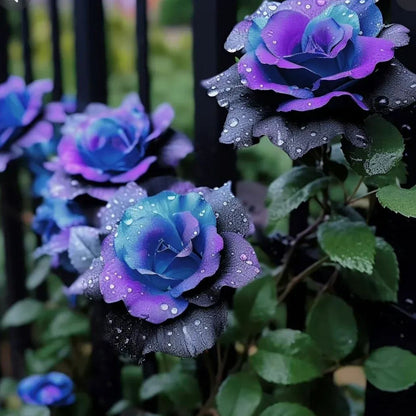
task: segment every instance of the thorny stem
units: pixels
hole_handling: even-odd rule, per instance
[[[290,281],[281,295],[279,296],[278,301],[279,303],[283,302],[296,285],[298,284],[306,278],[311,274],[320,269],[323,264],[330,259],[327,255],[316,262],[314,263],[302,272],[290,280]]]

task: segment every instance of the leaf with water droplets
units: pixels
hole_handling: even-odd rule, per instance
[[[358,339],[358,332],[357,325],[352,308],[341,299],[335,296],[327,295],[323,295],[314,305],[309,312],[307,320],[307,332],[327,356],[335,361],[341,360],[351,353],[355,347]]]
[[[381,189],[377,193],[377,197],[381,205],[385,208],[387,208],[396,213],[404,216],[410,218],[416,218],[416,186],[410,189],[404,189],[394,185],[390,185]]]
[[[386,174],[397,165],[403,156],[404,148],[404,141],[399,131],[389,122],[380,116],[374,116],[367,119],[365,125],[368,137],[370,138],[370,144],[365,148],[358,148],[353,146],[347,141],[343,141],[343,150],[346,158],[353,169],[361,176],[367,176],[382,175]]]
[[[375,250],[376,242],[375,237],[370,227],[361,222],[353,222],[346,218],[339,219],[323,223],[318,229],[318,241],[323,251],[329,256],[331,260],[338,263],[346,268],[370,274],[372,272],[375,259]]]
[[[269,206],[270,221],[277,221],[287,216],[295,209],[322,190],[328,187],[331,179],[327,177],[320,171],[310,167],[303,166],[297,167],[282,175],[270,185],[269,192],[270,205]]]
[[[382,302],[397,302],[397,297],[399,285],[399,274],[398,260],[392,247],[381,238],[376,238],[376,250],[374,270],[371,275],[350,270],[343,270],[342,275],[350,290],[359,297],[366,300]]]

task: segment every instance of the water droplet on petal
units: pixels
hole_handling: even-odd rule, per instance
[[[166,304],[161,304],[160,306],[161,310],[165,311],[168,310],[169,306]]]
[[[230,127],[235,127],[239,124],[239,120],[235,118],[232,118],[229,123]]]

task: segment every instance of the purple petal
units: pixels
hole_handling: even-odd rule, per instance
[[[160,158],[160,164],[167,166],[177,167],[180,161],[185,158],[188,154],[192,153],[194,149],[192,142],[188,138],[187,136],[181,133],[175,133],[162,148]]]
[[[277,112],[286,112],[295,111],[304,112],[309,111],[323,107],[329,103],[332,99],[340,97],[350,97],[362,110],[368,111],[369,109],[362,100],[362,97],[357,94],[353,94],[348,92],[342,91],[335,91],[324,95],[320,97],[316,97],[307,99],[295,99],[282,104],[278,108]]]
[[[221,258],[220,253],[224,246],[223,240],[217,232],[216,227],[210,226],[204,230],[204,250],[199,268],[193,275],[183,281],[170,291],[171,295],[175,297],[180,296],[183,292],[191,290],[198,286],[201,281],[208,277],[213,276],[219,267]]]
[[[57,102],[53,102],[48,104],[47,104],[45,108],[45,113],[44,115],[45,119],[51,122],[56,123],[63,123],[66,121],[67,115],[65,111],[65,106],[63,103]]]
[[[140,112],[145,112],[145,109],[142,103],[138,94],[136,93],[129,93],[124,99],[121,106],[129,110],[136,109]]]
[[[106,206],[100,209],[99,213],[96,215],[99,217],[101,226],[101,231],[107,233],[112,230],[115,225],[120,221],[128,207],[135,205],[140,200],[148,196],[147,195],[146,191],[133,182],[131,182],[126,185],[118,189],[117,191],[108,202]]]
[[[26,86],[24,80],[20,77],[11,75],[6,82],[0,84],[0,99],[5,97],[11,93],[16,92],[23,92]]]
[[[70,233],[70,228],[68,228],[63,230],[59,233],[52,236],[48,242],[35,250],[34,255],[35,258],[38,258],[44,255],[54,256],[53,255],[62,253],[68,250],[69,245]]]
[[[99,200],[108,201],[117,191],[117,187],[97,186],[89,184],[73,178],[65,173],[63,170],[58,170],[53,175],[49,181],[49,189],[52,197],[71,200],[81,195],[87,194]]]
[[[356,61],[353,68],[334,75],[322,78],[315,83],[313,87],[313,90],[320,88],[322,82],[349,78],[358,79],[365,78],[372,74],[378,63],[390,61],[394,56],[394,44],[389,40],[384,39],[359,36],[356,41]]]
[[[279,93],[301,98],[307,98],[313,96],[312,92],[295,87],[289,86],[277,67],[273,65],[266,65],[259,63],[255,54],[252,52],[244,55],[240,60],[238,64],[238,69],[241,76],[249,88],[255,90],[271,90]],[[297,70],[302,74],[310,72],[302,68],[298,69],[292,69],[293,76]]]
[[[116,176],[110,177],[110,182],[115,183],[124,183],[136,180],[145,174],[148,170],[151,165],[157,160],[157,156],[148,156],[140,162],[137,166],[126,172]]]
[[[44,142],[50,140],[53,136],[53,127],[51,123],[45,121],[41,121],[36,123],[32,128],[17,141],[16,145],[23,148],[27,148],[37,143]]]
[[[4,172],[5,171],[10,160],[14,159],[17,156],[10,152],[6,153],[2,152],[0,154],[0,172]]]
[[[173,120],[175,115],[173,108],[170,104],[165,103],[157,107],[151,117],[152,121],[153,129],[152,133],[147,137],[146,142],[153,140],[158,137],[169,127]]]
[[[95,258],[92,262],[88,270],[77,279],[73,283],[66,291],[68,295],[80,295],[82,294],[92,300],[98,301],[102,301],[102,296],[99,285],[100,276],[102,272],[104,265],[103,261],[99,258]]]
[[[72,175],[80,174],[87,179],[97,182],[104,182],[109,181],[110,175],[99,171],[86,165],[79,152],[73,137],[68,135],[64,135],[61,140],[58,146],[58,155],[61,163],[66,172]]]
[[[30,99],[28,105],[26,113],[22,119],[22,123],[25,125],[29,124],[39,113],[42,106],[43,95],[53,90],[53,85],[52,81],[48,80],[38,80],[27,86],[28,91],[30,95]]]
[[[261,35],[268,49],[277,57],[283,57],[292,54],[295,49],[301,42],[303,34],[309,22],[309,18],[303,14],[292,10],[284,10],[276,13],[270,18],[266,26],[262,31]]]
[[[119,301],[123,301],[127,308],[130,315],[143,319],[154,324],[159,324],[169,319],[174,318],[184,312],[188,306],[188,302],[183,299],[176,299],[169,295],[163,292],[159,292],[149,288],[137,280],[131,277],[131,274],[135,272],[119,260],[114,249],[114,236],[110,235],[104,241],[102,247],[102,255],[104,259],[104,267],[100,277],[100,290],[106,303],[114,303]]]

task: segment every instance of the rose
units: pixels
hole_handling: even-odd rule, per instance
[[[110,310],[109,338],[123,352],[138,357],[152,351],[161,351],[182,357],[197,355],[214,344],[216,339],[223,330],[226,322],[226,310],[220,294],[224,286],[235,288],[248,284],[259,272],[259,265],[253,249],[245,239],[250,227],[246,212],[230,191],[230,183],[217,190],[195,189],[182,194],[171,191],[165,191],[149,197],[136,184],[129,184],[127,188],[122,188],[101,213],[102,229],[110,233],[103,242],[100,256],[93,261],[91,268],[72,286],[72,293],[78,293],[81,285],[85,294],[114,305]],[[119,302],[124,303],[125,307],[120,308]]]
[[[416,77],[394,59],[394,48],[408,44],[408,30],[401,25],[393,25],[383,28],[383,19],[380,11],[373,0],[287,0],[281,3],[265,1],[258,11],[236,26],[227,41],[226,48],[233,52],[242,50],[243,54],[238,63],[224,73],[205,82],[209,96],[216,96],[220,104],[229,107],[229,115],[221,139],[225,143],[234,143],[238,146],[247,146],[253,144],[252,137],[269,136],[273,142],[287,151],[292,158],[300,157],[312,148],[325,143],[338,134],[344,134],[354,145],[363,146],[367,141],[366,135],[359,123],[370,112],[384,112],[410,105],[416,98]]]
[[[18,386],[18,393],[23,402],[30,405],[49,406],[65,406],[73,404],[75,400],[75,397],[73,393],[73,383],[71,379],[63,373],[56,372],[52,372],[45,375],[33,375],[22,380]]]
[[[18,157],[22,154],[22,149],[29,147],[36,143],[47,140],[51,136],[52,132],[51,126],[47,123],[39,120],[44,109],[43,104],[43,96],[52,90],[52,83],[48,80],[42,80],[36,81],[27,86],[21,78],[14,76],[10,76],[6,82],[0,85],[0,172],[5,170],[9,161]]]
[[[167,130],[174,116],[174,112],[170,105],[164,104],[157,108],[154,114],[150,118],[146,113],[137,94],[130,94],[125,99],[120,107],[113,109],[101,104],[90,104],[84,113],[70,116],[62,129],[63,136],[58,148],[58,160],[50,167],[57,172],[51,182],[51,192],[55,197],[72,198],[83,193],[88,193],[97,198],[107,200],[116,189],[116,185],[134,181],[143,176],[156,161],[163,167],[175,167],[183,157],[192,151],[192,146],[189,140],[183,135]],[[105,184],[112,184],[110,190],[103,190]],[[78,175],[78,180],[70,179],[72,175]],[[103,189],[101,193],[94,191],[99,188]]]

